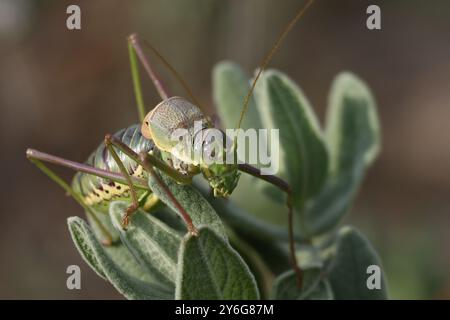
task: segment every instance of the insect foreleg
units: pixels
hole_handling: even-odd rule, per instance
[[[121,160],[114,149],[111,139],[112,135],[106,135],[104,141],[106,146],[113,157],[120,170],[122,174],[126,180],[129,187],[130,192],[132,201],[132,204],[128,207],[122,220],[122,225],[125,229],[128,226],[129,216],[136,211],[139,207],[138,197],[129,173]]]
[[[258,178],[268,182],[284,191],[287,195],[288,219],[289,242],[289,246],[292,266],[297,275],[297,283],[298,287],[302,286],[303,277],[303,273],[298,264],[295,247],[295,242],[293,226],[293,203],[292,190],[290,186],[287,182],[280,178],[276,176],[270,175],[265,175],[261,174],[260,169],[254,167],[247,164],[239,164],[239,170],[247,173]]]
[[[51,179],[59,185],[82,206],[86,213],[99,228],[99,229],[103,234],[105,238],[101,241],[105,245],[112,245],[112,236],[103,224],[97,217],[94,211],[88,206],[84,203],[79,194],[74,191],[70,185],[66,183],[63,179],[52,170],[46,166],[43,162],[34,157],[32,153],[27,152],[27,156],[30,161],[35,165]]]

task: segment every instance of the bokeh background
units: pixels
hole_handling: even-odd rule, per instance
[[[25,159],[25,148],[32,147],[82,162],[106,135],[137,121],[125,39],[132,31],[154,44],[188,81],[202,102],[213,110],[211,91],[211,71],[215,63],[223,59],[231,59],[240,64],[250,75],[283,27],[303,1],[249,0],[194,0],[122,1],[116,0],[59,1],[0,0],[0,165],[0,298],[121,298],[111,286],[96,276],[82,261],[71,241],[66,225],[66,217],[82,214],[82,209]],[[383,145],[382,153],[368,174],[347,222],[355,225],[367,235],[381,255],[388,280],[392,298],[450,298],[450,236],[448,232],[450,225],[450,145],[447,131],[450,125],[450,2],[445,0],[423,1],[404,0],[376,1],[350,0],[319,0],[289,36],[270,65],[288,73],[302,87],[322,122],[331,80],[341,70],[351,70],[367,81],[376,96],[382,125]],[[366,9],[369,4],[378,4],[382,11],[382,30],[370,31],[365,28]],[[82,291],[66,290],[66,266],[77,263],[82,269]],[[82,12],[82,31],[66,30],[66,9],[69,4],[79,4]],[[150,107],[159,101],[149,82],[144,80],[146,102]],[[161,67],[160,72],[173,92],[182,94],[181,88]],[[70,179],[73,172],[58,170],[65,178]]]

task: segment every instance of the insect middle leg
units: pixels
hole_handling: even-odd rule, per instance
[[[299,266],[297,259],[295,247],[295,242],[293,224],[293,203],[292,190],[290,186],[287,182],[280,178],[276,176],[270,175],[265,175],[261,174],[260,169],[254,167],[247,164],[239,164],[239,170],[266,181],[277,187],[286,193],[287,197],[286,204],[288,208],[288,222],[289,244],[289,248],[291,259],[291,263],[294,270],[297,275],[297,283],[298,287],[302,287],[303,277],[303,273]]]
[[[108,150],[111,154],[119,168],[123,176],[127,182],[130,192],[132,203],[126,210],[124,217],[123,215],[122,224],[123,228],[126,229],[128,225],[129,221],[129,216],[136,211],[139,207],[139,203],[137,194],[132,182],[131,177],[117,153],[114,149],[112,140],[112,136],[108,134],[105,138],[104,142]]]
[[[132,159],[142,166],[145,171],[152,176],[161,188],[166,193],[177,210],[183,219],[190,233],[194,235],[198,235],[198,231],[194,225],[190,216],[184,208],[179,202],[168,187],[155,171],[154,168],[155,167],[171,177],[171,178],[180,183],[187,184],[192,182],[192,176],[183,174],[171,167],[155,156],[144,152],[140,154],[138,154],[117,138],[111,135],[107,135],[104,140],[109,140],[111,144],[127,155]]]

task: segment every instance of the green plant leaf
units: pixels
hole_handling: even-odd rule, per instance
[[[338,75],[333,82],[329,100],[326,125],[326,134],[330,160],[330,171],[328,179],[320,194],[308,203],[305,215],[305,219],[308,225],[307,227],[311,234],[317,234],[325,232],[335,227],[349,209],[364,176],[366,169],[376,157],[380,149],[380,132],[375,101],[366,84],[351,73],[345,72]]]
[[[287,228],[271,224],[260,219],[242,209],[231,200],[227,199],[215,198],[203,184],[195,183],[194,184],[211,204],[224,222],[236,232],[240,236],[252,245],[260,254],[263,259],[274,273],[279,273],[285,271],[290,267],[288,250],[284,244],[289,240]],[[296,235],[296,239],[299,241],[305,240]]]
[[[155,278],[169,287],[173,287],[176,279],[177,257],[178,251],[181,241],[181,236],[176,232],[165,224],[155,218],[150,214],[140,210],[136,212],[130,217],[130,221],[127,230],[123,230],[122,223],[122,217],[129,204],[125,202],[114,201],[110,206],[110,211],[111,219],[116,230],[120,233],[122,241],[144,269],[145,269]]]
[[[139,268],[132,255],[121,244],[110,247],[109,254],[100,243],[87,223],[79,217],[71,217],[67,219],[70,233],[75,244],[82,257],[102,278],[106,279],[122,294],[129,299],[173,299],[173,291],[162,286],[155,282],[151,282],[149,278],[145,279],[148,281],[141,280],[146,276],[137,277],[128,271]],[[113,260],[113,256],[115,257],[120,256],[122,260],[120,266]]]
[[[82,230],[76,225],[77,221],[72,218],[68,219],[69,230],[71,234],[73,240],[76,247],[85,261],[99,276],[105,280],[108,280],[104,272],[103,273],[103,268],[97,259],[95,253],[92,249],[92,247],[87,240],[86,240]]]
[[[238,122],[245,98],[250,88],[248,79],[239,66],[229,61],[224,61],[217,64],[216,65],[213,70],[213,94],[214,100],[223,128],[228,129],[233,129],[237,126]],[[253,97],[251,97],[246,115],[243,120],[242,127],[244,129],[252,128],[257,129],[262,128],[262,126],[258,110]]]
[[[294,271],[290,270],[282,274],[275,280],[274,285],[272,298],[279,300],[329,300],[333,299],[333,293],[329,283],[322,275],[320,269],[314,268],[312,269],[305,269],[303,272],[303,283],[302,288],[298,288],[297,283],[297,277]]]
[[[159,174],[162,180],[190,216],[194,224],[197,228],[201,225],[206,225],[218,233],[225,241],[227,238],[225,229],[220,219],[212,207],[199,192],[189,185],[182,185],[178,184],[172,179],[164,174]],[[150,175],[148,180],[149,186],[156,196],[174,211],[181,215],[168,195],[160,186],[156,180],[152,175]]]
[[[286,179],[291,185],[294,195],[294,204],[300,213],[302,212],[304,201],[312,197],[321,189],[326,177],[328,165],[328,157],[326,148],[322,137],[322,133],[317,120],[307,100],[298,86],[284,74],[274,70],[269,70],[263,74],[255,90],[256,100],[260,109],[264,127],[270,129],[279,129],[280,141],[280,176]]]
[[[239,66],[229,61],[225,61],[217,64],[213,71],[213,93],[215,105],[221,120],[222,127],[227,128],[235,128],[239,119],[245,97],[251,87],[247,77]],[[247,174],[242,174],[236,188],[230,198],[249,213],[272,224],[285,225],[285,220],[280,220],[277,213],[284,209],[284,205],[274,201],[265,195],[269,194],[279,198],[285,196],[278,193],[268,192],[266,190],[271,191],[269,184]],[[258,106],[252,96],[242,123],[242,129],[246,130],[251,128],[257,130],[263,127]],[[258,198],[258,201],[249,201],[249,198]],[[259,163],[254,164],[254,166],[259,168]]]
[[[211,193],[209,187],[196,181],[195,180],[194,185],[208,201],[220,216],[222,220],[240,234],[254,237],[260,240],[264,240],[268,242],[283,241],[288,241],[288,229],[284,226],[274,225],[257,218],[241,208],[235,202],[228,199],[214,197]],[[297,241],[307,240],[296,235]],[[287,216],[287,209],[283,208],[285,210]],[[280,214],[277,213],[279,219]]]
[[[376,105],[373,97],[367,85],[361,80],[351,73],[347,72],[343,72],[336,77],[333,83],[329,99],[329,108],[327,114],[326,130],[328,147],[330,152],[330,165],[332,174],[338,174],[347,170],[351,170],[361,162],[367,165],[373,162],[380,149],[380,128],[376,110]]]
[[[201,227],[199,230],[199,236],[197,237],[187,234],[183,240],[179,253],[178,276],[176,288],[176,299],[259,299],[259,294],[255,280],[248,267],[243,260],[238,254],[221,236],[211,229],[207,227]]]
[[[113,225],[109,214],[93,209],[94,213],[97,215],[97,219],[99,220],[112,236],[114,245],[103,247],[115,264],[124,270],[127,270],[127,273],[134,277],[147,282],[159,282],[148,273],[132,258],[128,250],[121,242],[119,233]],[[90,227],[97,239],[103,239],[104,234],[99,228],[97,224],[87,214],[87,218]]]
[[[367,268],[372,265],[379,266],[382,271],[381,263],[379,257],[366,238],[359,231],[347,226],[340,229],[337,236],[337,246],[335,256],[331,262],[329,274],[329,279],[336,299],[387,299],[387,289],[385,279],[381,271],[381,289],[368,289],[367,284],[368,279],[371,274],[367,274]]]
[[[120,237],[118,233],[113,226],[110,218],[107,213],[107,209],[105,212],[98,210],[94,208],[91,208],[91,213],[94,214],[96,219],[101,222],[102,226],[110,233],[111,239],[113,243],[119,241]],[[97,238],[103,241],[105,240],[105,235],[99,227],[98,223],[93,219],[90,213],[86,213],[86,217],[89,224],[95,234]]]
[[[213,71],[213,95],[216,109],[220,117],[222,127],[232,129],[236,127],[242,110],[245,97],[250,88],[249,81],[247,77],[239,66],[234,63],[228,61],[224,61],[217,64]],[[274,223],[279,220],[278,216],[272,213],[279,211],[279,205],[266,197],[261,197],[264,187],[268,184],[248,174],[241,174],[239,182],[231,197],[239,206],[245,208],[249,213]],[[250,99],[247,111],[242,123],[242,129],[246,130],[251,128],[256,130],[262,127],[259,111],[252,95]],[[258,196],[258,201],[248,201],[251,196]],[[258,168],[259,164],[253,164]]]
[[[331,230],[337,226],[344,216],[349,210],[354,199],[358,188],[363,177],[363,170],[356,168],[354,171],[343,173],[337,178],[330,177],[326,182],[321,192],[313,199],[306,204],[304,216],[304,227],[310,236],[319,235]]]

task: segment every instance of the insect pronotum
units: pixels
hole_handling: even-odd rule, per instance
[[[155,168],[163,172],[179,183],[190,183],[193,176],[202,173],[213,190],[215,196],[226,196],[232,193],[238,182],[241,171],[264,180],[278,187],[287,194],[290,254],[292,266],[297,275],[299,287],[302,283],[302,271],[298,265],[295,253],[295,244],[293,230],[292,190],[287,182],[273,175],[262,175],[259,169],[246,164],[216,164],[194,163],[185,158],[181,160],[172,154],[166,140],[172,129],[182,126],[191,129],[194,121],[202,122],[202,131],[213,127],[209,119],[204,115],[198,102],[187,84],[157,50],[149,44],[145,44],[180,82],[188,94],[191,102],[183,98],[170,96],[145,55],[137,35],[133,34],[128,39],[128,45],[134,90],[141,123],[132,125],[113,134],[107,134],[103,143],[95,150],[84,164],[79,163],[27,148],[26,154],[28,159],[59,185],[79,203],[104,236],[102,240],[105,245],[112,245],[112,237],[93,211],[106,211],[112,200],[124,200],[131,203],[124,214],[122,223],[125,230],[128,224],[129,216],[139,208],[149,211],[158,201],[149,188],[146,179],[150,174],[178,210],[190,233],[198,236],[198,232],[189,215],[156,172]],[[314,1],[309,0],[288,24],[260,65],[259,70],[248,93],[245,98],[237,127],[240,127],[257,81],[285,37]],[[159,104],[146,114],[141,89],[138,65],[138,59],[152,81],[162,100]],[[43,162],[64,166],[77,171],[70,186]]]

